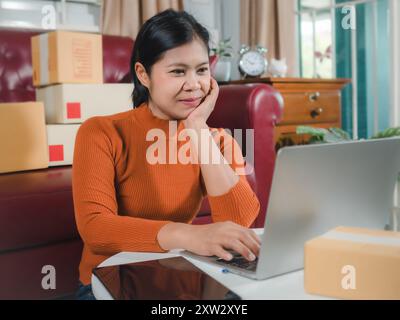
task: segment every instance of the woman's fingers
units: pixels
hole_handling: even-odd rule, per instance
[[[211,95],[215,101],[217,100],[219,92],[219,87],[217,81],[213,78],[211,78],[211,86],[212,90],[211,91]]]
[[[233,258],[232,254],[227,251],[221,246],[217,246],[215,250],[214,254],[220,258],[225,260],[228,261],[229,261]]]
[[[201,106],[203,104],[207,104],[211,103],[214,99],[217,99],[213,96],[215,96],[214,90],[215,92],[213,85],[211,84],[210,92],[207,94],[202,102],[199,106]]]
[[[247,249],[249,251],[244,254],[241,253],[243,252],[237,252],[243,255],[242,256],[249,260],[253,260],[249,258],[252,258],[250,254],[251,252],[255,257],[259,256],[261,244],[261,240],[259,236],[254,232],[254,230],[243,227],[239,225],[234,224],[235,227],[238,228],[236,233],[236,239],[240,241]]]
[[[241,255],[246,259],[250,261],[252,261],[256,259],[256,255],[242,242],[240,240],[236,240],[227,245],[229,249],[232,249]]]
[[[228,261],[233,258],[233,254],[229,251],[233,251],[242,256],[247,260],[251,261],[255,260],[260,253],[261,239],[253,230],[249,229],[232,222],[226,221],[228,222],[222,222],[211,224],[207,226],[202,226],[202,230],[205,232],[200,232],[196,242],[200,243],[203,245],[194,246],[193,252],[204,255],[215,255],[222,259]]]
[[[239,237],[240,241],[249,249],[250,249],[252,253],[256,256],[258,256],[259,255],[260,245],[257,240],[253,237],[249,229],[244,232],[243,231]]]
[[[260,236],[259,236],[254,232],[255,231],[250,229],[249,232],[250,236],[261,246],[261,240]]]

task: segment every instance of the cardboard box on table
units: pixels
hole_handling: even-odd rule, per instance
[[[307,293],[346,299],[400,299],[400,233],[396,232],[359,228],[339,227],[309,241],[305,245],[304,284]]]
[[[33,83],[36,87],[59,83],[103,83],[103,63],[102,36],[99,34],[63,31],[53,31],[34,36],[31,39],[33,78]]]
[[[12,172],[36,169],[44,168],[48,168],[48,153],[44,109],[44,105],[40,102],[26,102],[22,103],[0,103],[0,173]]]
[[[36,99],[43,102],[45,106],[46,118],[46,124],[81,123],[94,116],[103,116],[131,110],[132,106],[131,95],[134,87],[133,84],[60,84],[36,89]]]
[[[72,165],[73,161],[73,155],[76,135],[81,124],[56,124],[54,125],[46,125],[47,133],[47,138],[49,153],[49,167],[65,165]]]

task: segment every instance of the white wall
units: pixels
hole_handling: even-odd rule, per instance
[[[400,17],[400,4],[398,0],[391,0],[390,6],[391,18],[390,24],[391,36],[392,51],[391,56],[392,66],[392,95],[391,102],[392,106],[391,115],[391,126],[400,126],[400,25],[399,21]],[[394,198],[394,205],[398,207],[400,206],[400,182],[398,182],[396,186]],[[399,211],[397,219],[400,220],[400,213]],[[400,226],[397,225],[398,231],[400,231]]]
[[[231,79],[236,80],[240,79],[240,74],[238,69],[239,51],[241,46],[240,39],[240,0],[222,0],[222,39],[231,38],[232,40],[232,46],[234,49],[233,54]]]
[[[214,42],[219,42],[219,32],[221,28],[220,23],[221,22],[220,15],[220,0],[184,0],[184,6],[185,10],[191,14],[202,24],[210,31],[212,40]]]
[[[392,101],[391,126],[400,126],[400,25],[399,21],[400,17],[400,4],[398,0],[391,0],[390,8],[391,16],[391,23],[390,27],[391,33],[392,55],[391,53],[392,67]]]
[[[231,79],[234,80],[239,79],[240,75],[237,66],[239,56],[238,52],[240,48],[240,0],[184,0],[185,10],[192,14],[210,31],[214,43],[218,42],[221,39],[231,38],[232,40],[233,54]]]
[[[30,28],[39,29],[43,28],[48,29],[70,29],[82,31],[89,31],[98,32],[99,28],[100,6],[96,4],[90,3],[66,2],[64,7],[61,1],[38,0],[34,1],[22,0],[0,0],[0,27]],[[51,13],[45,8],[50,6],[54,8]],[[52,22],[52,27],[48,27],[48,20]],[[47,18],[54,13],[54,18],[49,19]],[[47,23],[43,23],[44,19]]]

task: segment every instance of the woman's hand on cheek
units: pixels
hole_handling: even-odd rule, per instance
[[[219,91],[218,83],[215,79],[211,78],[210,92],[208,94],[203,100],[198,107],[192,111],[184,122],[186,126],[196,123],[205,123],[209,117],[215,106],[218,97]]]

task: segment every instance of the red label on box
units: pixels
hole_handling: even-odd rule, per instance
[[[81,117],[81,104],[78,102],[69,102],[66,104],[67,110],[67,119],[80,119]]]
[[[64,149],[63,145],[50,145],[49,148],[49,160],[50,162],[57,161],[64,161]]]

